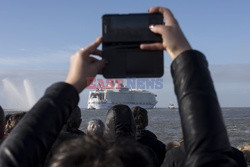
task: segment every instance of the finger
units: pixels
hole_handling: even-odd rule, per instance
[[[100,45],[102,41],[102,37],[100,35],[93,43],[86,47],[86,51],[87,50],[93,51],[96,50],[99,45]]]
[[[177,23],[176,18],[175,20],[174,16],[170,10],[166,8],[160,7],[153,7],[149,9],[149,13],[161,13],[166,21],[165,20],[165,25],[176,25]]]
[[[92,54],[92,52],[93,52],[98,49],[96,48],[101,44],[102,40],[102,37],[101,36],[99,37],[91,44],[85,48],[80,50],[80,54],[87,55]],[[83,54],[84,53],[86,54]]]
[[[162,44],[163,43],[151,43],[149,44],[142,44],[140,45],[140,49],[145,50],[164,50],[164,48]]]
[[[166,36],[166,29],[169,28],[163,25],[150,25],[150,27],[149,27],[151,31],[157,34],[160,34],[162,36]]]
[[[96,69],[96,73],[101,73],[103,69],[107,63],[107,61],[105,60],[100,60],[102,61],[97,61],[92,65],[94,65]]]
[[[101,56],[102,55],[102,51],[98,49],[94,50],[91,54]]]
[[[102,55],[102,51],[97,49],[95,50],[90,54],[87,55],[89,56],[83,56],[83,59],[86,59],[90,61],[90,62],[94,62],[92,61],[93,59],[91,58],[93,58],[97,60],[102,60],[102,56],[100,55]]]
[[[90,57],[88,58],[90,63],[95,63],[93,62],[99,61],[97,59],[93,57]]]

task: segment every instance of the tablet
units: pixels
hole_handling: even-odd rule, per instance
[[[103,38],[102,49],[103,53],[102,57],[108,61],[107,65],[103,71],[103,76],[106,78],[145,78],[160,77],[164,74],[164,70],[163,51],[153,51],[141,50],[139,47],[141,43],[147,43],[162,42],[161,36],[154,33],[150,31],[149,26],[153,24],[163,24],[163,19],[162,14],[157,13],[155,14],[150,14],[147,13],[143,14],[111,14],[103,15],[102,20],[102,30]]]

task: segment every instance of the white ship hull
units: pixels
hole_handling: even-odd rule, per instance
[[[113,106],[118,104],[107,103],[103,103],[101,104],[88,104],[87,108],[90,109],[109,109]],[[153,105],[139,104],[134,105],[136,104],[125,104],[124,102],[124,105],[127,105],[131,108],[137,106],[139,106],[146,109],[151,109],[155,107],[155,105],[151,104]]]
[[[139,106],[147,109],[154,108],[157,103],[156,96],[156,95],[148,91],[144,90],[137,90],[125,88],[121,88],[123,89],[110,89],[100,90],[90,91],[89,94],[88,102],[87,107],[89,109],[110,109],[112,106],[120,104],[128,105],[130,107]]]

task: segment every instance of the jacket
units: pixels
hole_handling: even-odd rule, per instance
[[[168,151],[167,151],[164,162],[162,166],[163,167],[183,167],[186,160],[184,145],[182,142],[181,145],[178,147],[172,149]]]
[[[183,142],[180,146],[181,147],[174,148],[168,151],[166,154],[165,160],[163,165],[161,166],[164,167],[183,167],[186,159],[186,155]],[[231,147],[233,153],[233,157],[232,158],[236,161],[239,166],[240,167],[247,167],[247,165],[245,161],[243,153],[237,149],[233,147]]]
[[[114,105],[108,112],[106,117],[104,138],[105,138],[108,143],[114,144],[118,143],[124,140],[131,140],[131,142],[136,141],[136,127],[134,119],[132,112],[128,106],[124,105]],[[160,166],[159,163],[158,159],[154,151],[149,147],[145,145],[141,145],[141,147],[144,151],[151,159],[153,166],[157,166],[156,167]]]
[[[136,133],[136,139],[140,144],[145,145],[152,149],[155,153],[158,159],[160,166],[163,162],[165,157],[166,150],[166,148],[165,144],[158,140],[155,134],[148,130],[141,130]]]
[[[216,166],[225,167],[238,166],[232,157],[232,152],[223,119],[220,106],[216,94],[211,76],[208,68],[208,64],[204,55],[197,51],[191,49],[180,54],[171,64],[171,72],[173,79],[176,94],[179,107],[179,111],[184,139],[184,143],[187,156],[185,166],[199,167]]]
[[[43,164],[48,153],[52,145],[56,139],[60,132],[67,119],[72,111],[77,105],[79,98],[77,90],[72,86],[66,83],[63,82],[54,84],[47,89],[44,95],[32,108],[24,117],[13,130],[2,144],[0,148],[0,167],[15,167],[19,166],[24,167],[35,167]]]

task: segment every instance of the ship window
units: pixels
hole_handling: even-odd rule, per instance
[[[104,93],[92,93],[91,96],[91,98],[96,98],[100,100],[104,100]]]
[[[94,93],[92,93],[91,96],[91,98],[97,98],[97,95]]]

